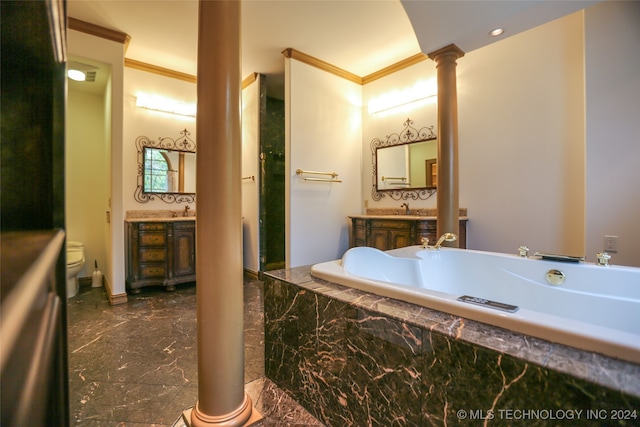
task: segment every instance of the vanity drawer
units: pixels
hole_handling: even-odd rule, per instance
[[[126,289],[132,293],[139,293],[144,286],[163,286],[170,291],[175,289],[175,285],[181,283],[195,282],[196,267],[195,262],[195,220],[173,220],[165,222],[139,222],[135,221],[127,222],[126,263]]]
[[[371,217],[372,218],[348,217],[352,220],[349,238],[350,247],[359,246],[367,246],[377,248],[381,250],[388,250],[408,246],[422,244],[422,238],[427,237],[431,246],[438,240],[437,231],[437,219],[430,217],[410,217],[406,216],[398,218],[388,215],[389,218]],[[466,226],[467,218],[460,218],[458,237],[458,247],[466,249]]]
[[[156,249],[140,249],[139,260],[141,263],[146,262],[161,261],[165,261],[166,257],[166,252],[164,248],[160,248]]]
[[[164,246],[166,243],[166,235],[163,233],[147,233],[149,232],[142,233],[141,231],[139,238],[139,244],[141,247],[146,246]]]
[[[410,221],[405,221],[383,220],[371,220],[371,228],[384,228],[403,229],[410,230],[412,225]]]
[[[164,265],[140,265],[140,279],[157,278],[164,278],[166,273],[166,269]]]
[[[140,231],[159,231],[164,232],[166,229],[166,224],[164,223],[147,223],[143,222],[138,225]]]

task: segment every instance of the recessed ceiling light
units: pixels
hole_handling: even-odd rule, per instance
[[[495,30],[490,31],[489,35],[493,36],[491,37],[496,37],[501,35],[504,33],[504,29],[500,28],[493,29]]]
[[[81,71],[73,69],[69,69],[67,73],[69,78],[76,81],[85,81],[86,77],[85,73]]]

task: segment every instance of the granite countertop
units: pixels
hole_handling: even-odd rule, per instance
[[[429,208],[409,209],[409,214],[400,214],[400,212],[405,212],[405,207],[400,207],[398,208],[367,208],[365,214],[360,214],[348,215],[349,218],[374,219],[386,219],[409,220],[437,220],[437,208]],[[459,208],[459,216],[461,220],[468,220],[467,212],[467,208]]]
[[[374,219],[405,220],[436,220],[438,216],[432,215],[422,215],[414,214],[410,215],[394,214],[359,214],[355,215],[349,215],[348,218]],[[460,220],[468,220],[468,217],[464,216],[460,216]]]
[[[346,287],[311,276],[310,266],[270,271],[264,274],[288,282],[309,290],[367,310],[378,312],[401,321],[441,333],[447,336],[487,348],[550,369],[576,377],[635,396],[640,398],[640,365],[622,360],[552,342],[424,307]]]
[[[188,216],[184,216],[184,209],[179,210],[135,210],[127,211],[126,214],[125,222],[169,222],[192,221],[196,220],[196,211],[189,209]]]
[[[193,221],[197,220],[195,216],[189,216],[187,217],[179,216],[177,217],[163,217],[141,218],[126,218],[124,222],[176,222]]]

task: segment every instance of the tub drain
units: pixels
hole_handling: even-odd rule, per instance
[[[549,270],[546,274],[546,279],[549,284],[557,286],[562,284],[565,282],[566,278],[565,274],[562,271],[553,269]]]

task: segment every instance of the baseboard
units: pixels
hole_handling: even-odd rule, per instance
[[[244,277],[245,279],[249,279],[258,280],[258,273],[254,271],[250,270],[249,270],[245,268],[244,271]]]
[[[283,261],[279,262],[267,263],[265,266],[265,271],[269,271],[283,269],[285,268],[285,263],[286,262]]]
[[[127,303],[128,301],[127,292],[119,294],[113,295],[109,295],[109,301],[111,305],[118,305]]]
[[[78,283],[79,287],[91,287],[92,285],[92,278],[91,276],[87,276],[85,277],[79,277],[78,279]]]
[[[111,284],[103,275],[103,282],[108,295],[110,304],[113,305],[118,305],[127,303],[128,301],[127,293],[114,294]]]
[[[85,286],[92,287],[93,285],[93,276],[86,276],[84,277],[79,277],[78,279],[78,283],[80,287]],[[104,286],[105,282],[105,278],[103,274],[102,278],[102,282],[101,285]]]

